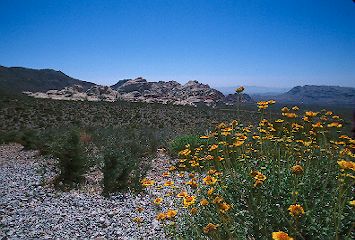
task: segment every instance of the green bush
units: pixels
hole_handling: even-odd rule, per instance
[[[40,146],[40,141],[38,131],[37,131],[29,129],[28,130],[24,130],[24,131],[19,133],[19,138],[18,143],[22,144],[23,145],[25,150],[36,149],[38,149],[39,144]]]
[[[70,188],[80,183],[83,179],[83,174],[85,173],[87,166],[86,162],[87,162],[86,154],[84,150],[83,145],[80,141],[79,132],[78,130],[70,130],[62,134],[59,134],[50,147],[53,155],[58,158],[58,165],[60,172],[54,184],[58,187],[62,186],[65,188],[69,187]]]
[[[109,149],[105,151],[104,158],[104,163],[103,172],[104,176],[103,183],[103,195],[108,195],[111,193],[121,191],[127,188],[130,176],[133,169],[137,167],[137,163],[138,161],[137,157],[132,150],[128,148],[122,149]]]
[[[0,135],[0,144],[4,144],[12,142],[17,142],[18,139],[18,135],[16,131],[10,131],[6,132],[1,132]]]
[[[41,140],[39,135],[39,131],[34,130],[30,129],[23,129],[25,130],[12,131],[1,133],[0,138],[0,144],[14,142],[18,143],[22,145],[23,145],[25,150],[38,149],[39,145],[41,144]]]
[[[155,152],[157,144],[157,140],[154,136],[154,132],[141,129],[119,128],[121,129],[102,129],[94,134],[94,140],[101,153],[103,161],[103,172],[104,176],[103,183],[103,193],[106,197],[111,193],[121,191],[130,187],[133,189],[139,190],[140,186],[139,181],[144,173],[144,170],[139,169],[142,158],[151,155],[153,151]]]

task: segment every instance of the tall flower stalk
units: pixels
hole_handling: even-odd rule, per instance
[[[236,119],[240,120],[240,106],[242,101],[242,97],[243,91],[246,89],[242,86],[238,87],[235,91],[237,95],[237,110],[238,118]]]

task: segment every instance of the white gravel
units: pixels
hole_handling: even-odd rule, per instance
[[[36,151],[23,151],[21,145],[16,144],[0,145],[0,239],[101,239],[166,239],[164,232],[160,225],[155,219],[157,209],[151,204],[152,198],[145,194],[137,195],[130,193],[120,194],[108,199],[96,194],[75,191],[67,192],[58,192],[48,187],[43,186],[43,180],[51,176],[51,170],[43,175],[43,163],[45,159],[37,155]],[[136,217],[142,217],[143,223],[137,223],[132,220]],[[139,214],[136,207],[143,207],[144,211]]]

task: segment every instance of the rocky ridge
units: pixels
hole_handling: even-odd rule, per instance
[[[175,81],[170,81],[148,82],[145,78],[139,77],[135,79],[123,80],[110,87],[106,86],[95,85],[86,90],[82,86],[78,85],[67,87],[61,90],[50,90],[46,92],[23,92],[28,95],[37,98],[47,98],[59,100],[96,101],[104,101],[113,102],[118,100],[122,100],[134,102],[141,102],[183,105],[197,106],[201,104],[209,106],[215,106],[218,104],[235,104],[238,100],[235,94],[231,94],[226,97],[222,93],[206,84],[199,83],[198,81],[190,81],[183,85]],[[248,95],[243,94],[241,100],[243,102],[248,102],[252,101]]]

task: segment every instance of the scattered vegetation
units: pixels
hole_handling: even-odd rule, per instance
[[[168,178],[172,174],[187,175],[191,178],[183,189],[172,188],[182,209],[172,209],[158,214],[157,219],[163,222],[169,232],[179,239],[353,239],[354,217],[354,156],[355,141],[344,134],[343,127],[348,125],[348,120],[344,120],[330,111],[316,110],[303,112],[297,107],[284,107],[281,112],[274,112],[279,106],[272,101],[258,102],[259,111],[252,110],[249,106],[241,106],[237,110],[229,108],[223,109],[200,108],[155,104],[118,102],[114,103],[96,102],[79,102],[33,99],[25,97],[0,96],[0,143],[17,141],[29,149],[38,149],[44,154],[50,154],[58,158],[59,173],[55,184],[64,189],[78,186],[86,172],[93,168],[99,168],[103,173],[103,194],[107,196],[113,192],[156,185],[153,180],[146,179],[140,184],[149,165],[149,159],[159,147],[165,147],[178,158],[178,163],[170,168],[171,173],[164,176]],[[166,181],[164,187],[174,187],[173,181]],[[162,197],[152,201],[158,204],[164,204]]]
[[[206,107],[196,108],[197,107],[142,103],[136,103],[121,101],[112,103],[102,102],[61,101],[48,99],[37,99],[25,96],[7,96],[0,95],[0,132],[3,133],[11,131],[22,131],[28,129],[39,130],[70,127],[75,126],[82,128],[118,128],[122,127],[137,128],[143,126],[147,128],[158,129],[170,139],[179,135],[203,133],[207,129],[211,128],[216,123],[225,120],[230,120],[235,117],[236,111],[230,109],[224,110],[214,109]],[[254,112],[244,112],[242,120],[249,123],[255,122],[258,115]]]
[[[50,154],[58,158],[59,175],[56,181],[56,185],[66,189],[77,186],[82,180],[82,176],[88,169],[97,167],[103,171],[104,175],[103,186],[105,194],[131,187],[136,189],[140,188],[139,180],[148,167],[141,161],[153,155],[158,147],[168,148],[168,143],[177,136],[192,133],[197,134],[222,119],[221,115],[230,120],[236,112],[228,110],[217,110],[205,107],[198,108],[192,107],[155,104],[122,102],[109,103],[103,102],[87,102],[59,101],[47,99],[36,99],[20,95],[0,94],[0,143],[17,142],[22,144],[27,149],[38,149],[43,154]]]

